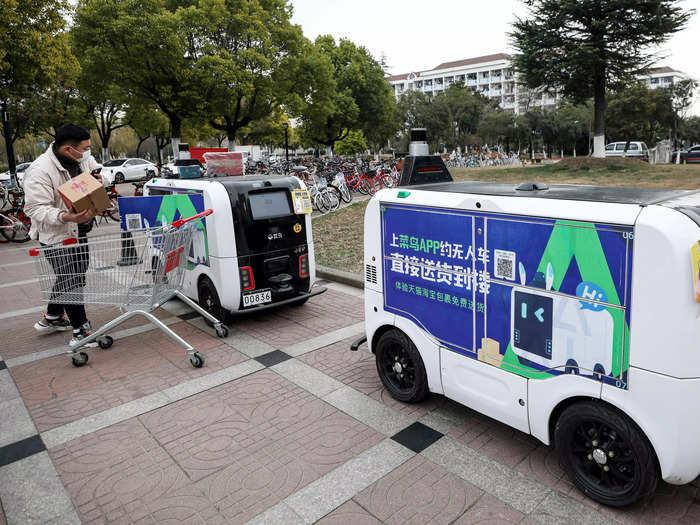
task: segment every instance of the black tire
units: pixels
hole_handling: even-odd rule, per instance
[[[377,371],[382,382],[392,396],[397,400],[408,403],[417,403],[426,398],[429,392],[425,368],[419,352],[411,340],[402,332],[396,329],[392,329],[382,334],[378,341],[375,350]]]
[[[228,322],[229,312],[222,307],[220,301],[216,288],[210,279],[205,276],[200,281],[198,287],[198,304],[222,323]],[[205,318],[204,320],[209,326],[213,326],[213,324]]]
[[[556,424],[554,438],[561,465],[573,483],[586,495],[597,502],[614,507],[623,507],[648,498],[654,493],[659,479],[659,469],[656,456],[650,444],[642,432],[632,420],[618,410],[599,402],[585,401],[573,405],[564,410]]]
[[[98,339],[98,344],[100,348],[104,350],[108,349],[112,346],[114,341],[112,337],[108,335],[105,336]]]
[[[146,176],[147,174],[147,179],[149,179],[149,180],[155,177],[156,175],[156,171],[152,170],[148,170]]]
[[[120,222],[120,217],[118,203],[118,197],[110,197],[111,208],[107,210],[102,214],[116,222]]]
[[[83,352],[79,352],[79,353],[74,355],[71,360],[72,360],[72,364],[76,367],[81,367],[87,364],[89,358],[87,353]]]
[[[125,182],[125,179],[123,173],[120,172],[116,174],[114,180],[114,184],[121,184]]]
[[[215,328],[217,337],[222,338],[227,338],[229,334],[229,330],[227,326],[223,325],[220,325]]]

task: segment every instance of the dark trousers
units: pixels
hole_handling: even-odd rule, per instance
[[[86,312],[83,303],[83,289],[86,283],[85,273],[89,265],[89,250],[86,236],[80,236],[78,244],[65,247],[59,247],[47,250],[45,254],[54,271],[56,278],[49,300],[47,311],[47,316],[61,316],[65,312],[73,328],[78,329],[87,322]],[[57,300],[68,301],[73,304],[63,304],[52,302]]]

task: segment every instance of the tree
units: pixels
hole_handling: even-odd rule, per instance
[[[362,153],[368,149],[366,140],[362,131],[360,130],[351,130],[345,137],[343,140],[338,141],[335,145],[335,152],[339,155],[353,155]]]
[[[386,81],[381,66],[364,47],[358,46],[346,39],[342,39],[336,44],[334,38],[328,35],[317,37],[314,46],[329,62],[332,79],[329,85],[329,95],[322,105],[309,105],[302,112],[302,133],[307,142],[322,144],[331,149],[336,142],[344,139],[351,130],[362,130],[365,136],[372,136],[379,127],[392,120],[395,102],[395,98],[389,85]]]
[[[0,103],[2,111],[2,125],[7,151],[10,172],[15,173],[15,160],[12,146],[18,135],[13,132],[8,108],[13,104],[15,108],[28,106],[27,100],[39,90],[51,83],[56,75],[56,64],[71,55],[65,37],[61,35],[65,25],[64,15],[67,10],[67,3],[63,0],[3,0],[0,4],[0,82]]]
[[[682,140],[689,145],[698,144],[700,143],[700,116],[694,116],[683,120],[679,127],[679,133]]]
[[[578,103],[594,97],[594,157],[604,157],[606,95],[608,87],[615,87],[628,82],[647,69],[658,58],[648,53],[651,48],[665,42],[669,36],[683,28],[694,11],[682,11],[679,0],[523,0],[530,8],[530,19],[516,19],[511,36],[517,52],[513,66],[520,73],[525,84],[532,89],[541,87],[548,91],[556,90]]]
[[[291,8],[286,0],[220,0],[199,3],[199,16],[192,7],[188,11],[197,22],[198,36],[194,54],[197,58],[195,70],[204,88],[209,94],[207,98],[207,109],[213,129],[226,133],[230,150],[234,146],[238,133],[252,122],[264,119],[272,114],[281,106],[285,106],[292,114],[301,112],[306,105],[321,103],[331,81],[329,63],[322,63],[322,58],[304,36],[300,27],[291,23]]]
[[[624,89],[618,90],[611,95],[608,110],[610,122],[608,135],[612,141],[619,141],[642,140],[651,146],[661,137],[669,137],[673,129],[675,115],[671,95],[668,90],[658,89],[650,89],[644,83],[638,82]]]
[[[109,141],[116,130],[128,125],[127,121],[121,118],[126,108],[127,94],[115,80],[112,76],[104,73],[102,64],[93,64],[89,61],[96,59],[92,53],[84,53],[83,48],[73,39],[72,46],[76,51],[77,58],[81,66],[81,72],[77,80],[77,84],[80,91],[80,97],[85,107],[86,113],[91,117],[91,124],[96,129],[102,148],[102,162],[109,160]]]
[[[204,105],[210,94],[204,89],[205,83],[195,70],[198,54],[199,33],[196,27],[198,12],[193,6],[196,1],[136,0],[80,0],[76,8],[73,35],[76,46],[82,50],[82,60],[91,77],[103,76],[114,79],[130,96],[151,101],[169,120],[174,151],[177,151],[184,120],[201,114]]]
[[[128,107],[126,114],[126,119],[138,138],[136,150],[136,155],[139,156],[141,146],[151,135],[155,138],[158,163],[162,165],[162,151],[169,141],[170,137],[169,132],[169,122],[167,117],[161,112],[159,108],[153,105],[145,104],[138,100],[132,100]]]

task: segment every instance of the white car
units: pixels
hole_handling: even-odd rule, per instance
[[[110,160],[104,163],[101,172],[105,185],[120,184],[129,180],[146,180],[156,176],[158,174],[158,170],[155,164],[143,159],[135,158],[122,158]]]
[[[605,152],[605,157],[607,158],[620,157],[648,159],[648,148],[644,142],[634,141],[630,141],[629,144],[623,140],[622,142],[615,142],[606,145]],[[625,152],[626,145],[627,147]]]
[[[27,163],[22,163],[16,166],[16,173],[18,182],[21,187],[23,180],[24,174],[26,170],[31,164],[30,162],[25,162]],[[9,171],[4,171],[6,172],[0,173],[0,182],[10,182],[10,175]]]

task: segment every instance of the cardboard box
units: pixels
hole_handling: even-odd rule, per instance
[[[58,187],[58,191],[69,210],[72,209],[77,212],[81,212],[85,210],[91,210],[96,214],[103,212],[111,207],[111,202],[102,183],[96,179],[89,173],[85,172]]]

